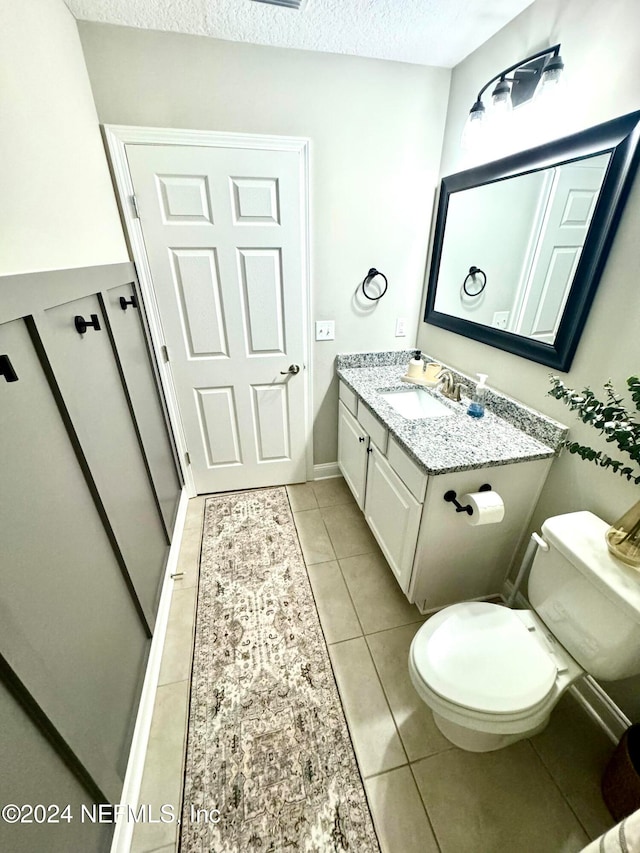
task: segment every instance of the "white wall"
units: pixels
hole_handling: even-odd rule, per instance
[[[481,85],[504,67],[549,44],[561,41],[571,107],[565,114],[564,131],[578,130],[640,108],[640,54],[637,35],[640,30],[640,7],[637,0],[539,0],[453,70],[441,175],[454,173],[464,166],[459,141],[466,115]],[[637,285],[640,224],[640,176],[636,178],[570,372],[563,378],[572,386],[600,389],[609,377],[623,390],[627,376],[637,374],[640,367],[640,290]],[[422,323],[418,343],[424,350],[466,372],[488,372],[490,384],[571,425],[571,435],[590,444],[598,440],[595,432],[582,425],[559,403],[547,397],[549,368]],[[640,490],[612,474],[566,454],[555,462],[533,518],[537,528],[546,516],[586,508],[611,522],[640,497]],[[635,679],[625,685],[611,685],[607,688],[632,718],[640,719],[640,681]]]
[[[75,21],[62,0],[5,0],[0,7],[0,275],[128,261],[128,256],[107,168],[94,104]]]
[[[86,23],[78,24],[100,121],[106,123],[175,127],[310,137],[311,141],[311,246],[313,317],[336,320],[336,341],[314,344],[314,462],[331,463],[337,459],[337,393],[333,362],[337,352],[401,348],[414,345],[429,228],[443,133],[450,71],[399,63],[249,45],[198,37]],[[370,267],[377,267],[389,277],[389,292],[374,309],[364,313],[352,296]],[[410,318],[409,337],[395,338],[395,317]]]

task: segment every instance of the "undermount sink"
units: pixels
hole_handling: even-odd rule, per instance
[[[451,409],[427,392],[420,389],[413,388],[381,393],[381,397],[399,414],[406,419],[415,419],[448,416],[453,414]]]

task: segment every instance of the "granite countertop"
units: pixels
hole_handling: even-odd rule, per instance
[[[337,360],[337,375],[359,398],[422,469],[433,475],[548,458],[557,453],[567,432],[565,426],[517,401],[491,389],[488,391],[484,417],[476,420],[465,413],[470,400],[464,393],[473,393],[475,381],[452,369],[455,378],[464,385],[462,402],[453,402],[433,388],[421,389],[420,393],[431,394],[450,409],[451,415],[409,420],[403,417],[382,398],[381,393],[415,387],[401,380],[414,351],[338,355]],[[438,361],[430,356],[422,355],[428,361]]]

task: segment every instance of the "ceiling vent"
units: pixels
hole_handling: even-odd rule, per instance
[[[254,0],[254,2],[259,2],[271,5],[283,7],[292,9],[299,10],[303,4],[304,4],[305,0]]]

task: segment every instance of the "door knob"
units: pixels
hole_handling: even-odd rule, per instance
[[[281,375],[285,375],[290,374],[295,375],[299,373],[300,369],[300,367],[296,364],[291,364],[288,369],[289,370],[284,371],[280,371]]]
[[[90,321],[85,320],[81,315],[76,315],[74,318],[75,327],[79,334],[84,334],[87,330],[88,327],[93,327],[97,331],[101,329],[98,317],[96,314],[90,314]]]

